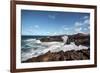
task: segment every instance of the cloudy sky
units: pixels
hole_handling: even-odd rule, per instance
[[[84,13],[68,12],[62,12],[48,11],[44,11],[28,10],[21,10],[21,15],[22,35],[55,35],[70,34],[68,35],[79,33],[86,33],[86,34],[90,32],[90,14],[88,13]]]

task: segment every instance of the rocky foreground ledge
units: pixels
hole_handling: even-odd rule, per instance
[[[69,51],[64,52],[62,51],[54,53],[50,52],[50,51],[44,54],[37,57],[34,57],[29,59],[25,61],[22,61],[22,63],[33,62],[42,62],[55,61],[65,61],[78,60],[85,60],[90,59],[90,50],[88,49],[89,50],[82,49],[84,50],[73,51],[75,50]]]

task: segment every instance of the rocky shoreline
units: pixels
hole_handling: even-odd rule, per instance
[[[80,33],[76,34],[70,35],[63,35],[55,36],[51,36],[43,38],[40,39],[41,42],[48,42],[57,41],[62,42],[63,41],[62,36],[68,36],[68,38],[66,44],[70,44],[71,42],[75,42],[76,45],[90,45],[90,35],[87,35]]]
[[[49,52],[46,53],[37,57],[33,57],[25,61],[22,61],[22,63],[33,62],[43,62],[56,61],[65,61],[78,60],[86,60],[90,59],[90,49],[86,49],[88,50],[84,49],[82,50],[75,51],[73,50],[64,52],[62,51],[53,53],[49,51]]]
[[[78,48],[80,45],[85,46],[89,46],[90,44],[90,35],[87,35],[80,33],[72,35],[65,35],[51,36],[47,36],[43,37],[40,39],[38,39],[42,42],[55,42],[53,41],[59,42],[63,42],[65,46],[66,44],[67,46],[70,45],[70,47],[68,47],[69,49],[73,47],[73,45],[74,45],[75,49],[77,49],[79,50],[75,50],[74,49],[65,51],[65,52],[62,50],[61,50],[57,52],[52,52],[48,50],[47,52],[41,55],[41,53],[39,56],[30,58],[28,60],[22,61],[21,60],[22,63],[33,62],[41,62],[56,61],[62,61],[77,60],[85,60],[90,59],[90,48],[85,49],[85,47],[81,48],[81,50]],[[50,48],[52,49],[56,48],[54,47]],[[75,44],[71,44],[73,41],[74,43]]]

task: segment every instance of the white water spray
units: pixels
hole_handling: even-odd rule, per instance
[[[26,50],[30,50],[26,52],[23,51],[21,54],[22,58],[21,57],[22,61],[24,61],[30,58],[39,56],[48,52],[49,51],[55,53],[53,52],[57,52],[64,51],[64,52],[73,50],[78,51],[76,50],[88,49],[88,47],[87,46],[79,45],[80,46],[75,45],[75,42],[71,42],[70,44],[66,44],[66,43],[68,40],[68,36],[63,36],[61,37],[63,41],[64,42],[53,42],[55,41],[49,42],[40,42],[40,40],[32,39],[23,41],[27,43],[24,45],[27,45],[31,48]],[[35,48],[37,49],[34,49]]]
[[[60,37],[62,38],[64,45],[65,45],[68,39],[68,36],[64,36]]]

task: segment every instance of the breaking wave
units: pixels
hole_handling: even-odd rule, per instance
[[[21,60],[24,61],[30,58],[39,56],[48,52],[48,51],[53,52],[55,52],[64,51],[64,52],[73,50],[78,51],[76,50],[88,49],[88,47],[86,46],[80,45],[78,46],[74,44],[76,43],[72,42],[70,44],[66,44],[63,42],[41,42],[40,40],[32,39],[28,39],[26,40],[22,40],[22,44],[21,55]]]

